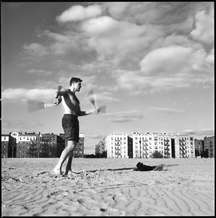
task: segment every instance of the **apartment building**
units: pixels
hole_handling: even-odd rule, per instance
[[[171,139],[170,135],[169,137],[166,133],[150,133],[148,132],[143,134],[143,133],[134,132],[133,134],[132,132],[133,146],[133,157],[136,158],[151,158],[154,152],[156,151],[160,153],[164,158],[170,158],[172,153]]]
[[[157,151],[161,153],[161,154],[164,158],[168,158],[172,157],[171,137],[165,133],[148,133],[150,132],[145,133],[133,132],[130,137],[129,135],[124,133],[120,134],[113,134],[106,137],[105,142],[105,148],[107,151],[107,157],[112,158],[151,158],[154,152]]]
[[[65,146],[65,142],[63,138],[58,135],[57,135],[53,133],[46,133],[41,135],[39,139],[40,139],[39,145],[40,143],[39,152],[40,157],[59,157]]]
[[[151,158],[156,151],[160,153],[165,158],[192,158],[200,155],[204,152],[209,157],[214,157],[215,151],[214,136],[210,137],[206,137],[202,140],[195,139],[190,136],[186,136],[164,133],[149,133],[151,132],[144,133],[134,132],[129,135],[126,133],[113,134],[109,135],[105,138],[103,143],[99,143],[95,148],[95,154],[100,154],[107,153],[107,158]],[[65,146],[66,142],[63,134],[57,135],[50,133],[43,134],[31,133],[11,132],[13,133],[1,135],[1,157],[59,157]],[[74,148],[74,157],[84,157],[84,134],[80,134],[79,144]]]
[[[149,140],[148,136],[145,136],[145,134],[142,134],[137,132],[133,132],[132,135],[132,140],[133,154],[133,158],[148,158],[150,154],[151,144],[151,142],[149,142]],[[151,138],[149,139],[151,140]]]
[[[1,157],[4,158],[8,158],[15,157],[16,155],[16,139],[14,138],[9,134],[2,134],[1,137]]]
[[[200,156],[203,154],[204,150],[204,140],[202,139],[194,139],[195,151],[195,157]]]
[[[195,149],[194,138],[190,136],[176,136],[174,137],[175,149],[175,157],[178,158],[194,158],[195,156]]]
[[[82,133],[80,133],[79,136],[79,142],[78,142],[76,147],[74,148],[73,153],[74,157],[84,157],[84,143],[85,135]],[[67,143],[66,139],[65,141],[65,137],[64,133],[60,133],[59,135],[61,139],[62,140],[64,141],[60,143],[62,144],[63,142],[63,146],[58,145],[57,149],[58,151],[58,156],[60,156],[62,151],[65,147]]]
[[[25,158],[34,157],[38,157],[38,155],[39,143],[38,145],[40,134],[38,133],[39,134],[32,132],[34,133],[30,133],[14,132],[10,135],[16,139],[16,157],[19,158]]]
[[[164,146],[164,150],[163,157],[166,158],[174,158],[172,149],[173,149],[172,142],[172,138],[169,136],[165,134],[163,135],[164,143],[163,141]]]
[[[128,134],[122,133],[118,134],[114,134],[108,135],[105,139],[105,147],[107,151],[107,158],[130,158],[132,155],[132,142]]]
[[[74,157],[78,157],[76,158],[81,157],[83,158],[84,156],[84,141],[85,135],[81,133],[80,133],[79,137],[79,141],[77,145],[74,149],[73,153]]]
[[[215,149],[214,136],[210,136],[212,137],[204,137],[204,151],[206,151],[208,155],[208,157],[215,157]]]
[[[8,152],[9,154],[8,150],[9,152],[9,139],[10,135],[4,134],[2,135],[1,136],[1,157],[3,158],[7,158],[8,156]]]
[[[18,132],[11,132],[11,137],[15,139],[16,154],[15,157],[21,158],[25,158],[54,157],[59,157],[61,153],[65,146],[65,141],[59,136],[53,133],[48,133],[42,134],[33,132],[31,133],[24,132],[26,133]]]

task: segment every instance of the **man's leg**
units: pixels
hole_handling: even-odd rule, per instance
[[[74,146],[73,151],[72,150],[68,157],[68,161],[66,167],[65,175],[69,174],[67,173],[72,174],[72,166],[73,152],[77,144],[78,143],[74,142]]]
[[[70,140],[70,141],[67,142],[67,146],[65,148],[62,152],[58,162],[54,169],[53,170],[54,173],[57,174],[62,174],[62,166],[64,162],[69,155],[71,155],[72,152],[75,145],[75,142]],[[71,157],[71,161],[72,163],[72,159]]]
[[[69,154],[68,159],[66,167],[66,170],[64,175],[68,175],[69,174],[67,173],[72,174],[72,163],[73,155],[73,151]]]

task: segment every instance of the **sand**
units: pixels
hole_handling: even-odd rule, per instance
[[[77,158],[73,160],[73,169],[80,174],[74,173],[71,177],[53,176],[49,173],[59,159],[55,158],[32,158],[25,158],[21,159],[2,159],[2,216],[48,216],[120,216],[138,215],[145,216],[212,216],[215,214],[214,168],[214,159],[87,159]],[[151,165],[164,163],[166,165],[163,171],[149,171],[147,172],[135,171],[133,169],[139,161]]]

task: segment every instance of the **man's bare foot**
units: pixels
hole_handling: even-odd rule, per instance
[[[52,170],[52,174],[58,175],[62,175],[62,173],[61,169],[57,168],[55,168]]]
[[[73,170],[66,170],[64,174],[64,176],[73,177],[75,176],[74,172],[71,171]]]

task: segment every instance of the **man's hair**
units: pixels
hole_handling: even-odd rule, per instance
[[[76,77],[72,77],[70,80],[70,85],[75,82],[82,82],[82,80],[81,79]]]

